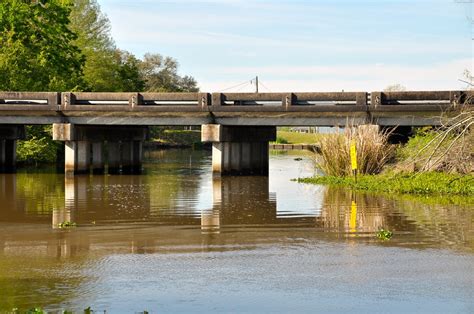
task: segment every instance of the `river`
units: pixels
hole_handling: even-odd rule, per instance
[[[210,153],[206,151],[166,150],[148,152],[143,175],[79,176],[67,180],[53,169],[21,170],[16,174],[0,174],[0,311],[38,307],[51,311],[91,309],[113,313],[136,313],[144,310],[153,313],[200,312],[264,312],[303,313],[326,312],[386,312],[474,313],[474,215],[473,204],[456,205],[436,200],[367,194],[294,182],[293,178],[311,176],[314,172],[311,156],[304,152],[271,152],[269,177],[212,177]],[[393,238],[387,241],[378,240],[374,234],[381,226],[394,232]],[[58,228],[63,222],[74,222],[76,227]]]

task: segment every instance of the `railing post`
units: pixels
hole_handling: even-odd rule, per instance
[[[137,107],[141,102],[141,98],[139,93],[131,93],[129,97],[129,105],[131,109],[133,109]]]
[[[284,95],[282,100],[282,104],[284,108],[288,109],[295,104],[296,100],[296,98],[295,94],[291,93],[289,93]]]
[[[59,96],[60,98],[60,93],[56,93],[58,92],[54,93],[49,93],[47,99],[47,105],[51,107],[56,109],[54,110],[59,110],[60,105],[60,101]]]
[[[223,101],[223,94],[221,93],[213,93],[212,96],[212,106],[221,106]]]
[[[208,105],[209,107],[210,99],[210,94],[208,93],[199,93],[198,96],[199,100],[198,98],[199,107],[204,108],[202,109],[207,108]]]
[[[359,106],[367,106],[367,93],[365,92],[359,92],[357,93],[356,94],[356,105]]]
[[[379,106],[383,104],[383,93],[381,92],[371,92],[371,106],[375,107]]]
[[[450,101],[451,105],[458,105],[462,103],[463,102],[462,97],[462,92],[460,91],[451,91],[450,94]]]
[[[65,92],[61,93],[61,104],[63,108],[64,109],[68,109],[69,106],[74,105],[75,99],[74,100],[74,95],[70,92]]]

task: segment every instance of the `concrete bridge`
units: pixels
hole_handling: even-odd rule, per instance
[[[109,173],[138,171],[141,167],[142,153],[142,144],[148,137],[148,126],[202,125],[202,141],[213,143],[213,172],[221,174],[253,174],[266,175],[268,171],[268,142],[276,139],[276,126],[343,126],[349,123],[353,125],[372,124],[383,126],[410,126],[441,125],[463,105],[471,106],[472,93],[464,91],[438,91],[376,92],[255,93],[96,93],[74,92],[61,93],[51,92],[0,92],[0,167],[4,170],[14,169],[16,140],[24,138],[24,125],[41,124],[53,124],[53,139],[65,142],[65,173],[70,174],[93,171],[99,173],[108,169]]]

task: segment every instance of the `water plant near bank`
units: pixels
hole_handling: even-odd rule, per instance
[[[378,192],[399,193],[403,193],[425,195],[446,195],[448,194],[453,195],[474,196],[474,175],[449,174],[440,172],[424,172],[422,173],[388,173],[377,175],[362,175],[357,178],[346,176],[342,177],[336,176],[322,176],[310,178],[300,178],[297,182],[319,184],[325,184],[337,186],[346,186],[356,190],[364,190]]]
[[[385,241],[391,239],[393,235],[393,232],[383,228],[381,228],[377,231],[376,236],[377,238]]]

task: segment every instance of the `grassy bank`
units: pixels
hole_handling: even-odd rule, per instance
[[[197,144],[199,145],[201,142],[201,130],[185,130],[167,129],[156,131],[152,134],[152,142],[158,143],[167,146],[180,146],[191,147]]]
[[[283,144],[311,144],[318,143],[320,139],[323,135],[315,133],[305,133],[293,132],[282,130],[277,130],[277,139],[274,143]]]
[[[396,173],[373,175],[364,175],[358,176],[357,181],[352,177],[324,176],[298,179],[298,182],[317,184],[326,184],[336,186],[345,186],[357,190],[393,193],[403,193],[423,195],[451,195],[474,196],[474,175],[468,175],[450,174],[438,172],[426,172],[422,173],[411,174],[403,173]]]

